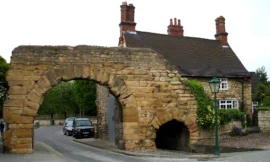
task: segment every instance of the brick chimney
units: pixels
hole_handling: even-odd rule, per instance
[[[119,25],[120,27],[120,32],[119,45],[122,45],[123,43],[123,32],[128,30],[131,31],[135,31],[136,23],[134,21],[134,14],[135,8],[132,3],[131,5],[130,3],[128,6],[127,2],[122,2],[122,5],[120,6],[121,10],[121,21]]]
[[[227,38],[228,34],[225,30],[225,18],[222,16],[220,16],[215,19],[216,23],[216,32],[215,36],[216,40],[220,40],[222,45],[227,46],[228,44]]]
[[[178,23],[177,25],[177,20],[175,17],[174,19],[174,23],[173,25],[173,21],[171,18],[170,21],[170,25],[168,27],[168,31],[167,29],[168,35],[177,36],[183,36],[183,31],[184,33],[183,26],[181,26],[181,24],[180,19],[178,19]]]

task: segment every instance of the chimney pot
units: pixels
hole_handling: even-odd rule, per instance
[[[178,19],[174,18],[174,25],[173,23],[173,19],[170,19],[170,25],[168,27],[168,31],[167,29],[168,35],[177,36],[183,36],[183,31],[184,33],[183,26],[181,26],[181,22],[180,19],[176,20]],[[178,25],[177,22],[178,21]]]
[[[122,1],[122,5],[127,5],[127,2],[125,0],[123,3]]]
[[[129,4],[129,6],[133,6],[133,4]]]

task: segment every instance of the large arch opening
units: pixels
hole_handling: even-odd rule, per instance
[[[185,124],[174,119],[170,121],[169,121],[161,126],[160,127],[157,131],[156,133],[156,137],[155,141],[156,145],[156,148],[160,149],[173,150],[177,150],[188,151],[189,149],[189,142],[190,134],[188,129],[186,125],[185,127]]]
[[[94,125],[95,131],[95,138],[99,138],[110,142],[117,145],[123,140],[123,133],[122,128],[123,117],[122,106],[118,98],[113,91],[109,88],[108,84],[102,84],[96,80],[80,78],[69,78],[71,79],[61,80],[47,91],[45,92],[40,106],[38,109],[38,116],[44,117],[44,115],[53,120],[59,118],[59,117],[65,119],[68,117],[85,118],[89,118]]]
[[[53,87],[45,93],[43,100],[38,110],[36,118],[39,119],[65,119],[69,117],[80,117],[95,118],[97,113],[97,107],[95,103],[96,97],[96,85],[93,81],[85,80],[73,80],[69,81],[63,81],[54,87]]]

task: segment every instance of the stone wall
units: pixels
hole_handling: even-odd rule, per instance
[[[270,132],[270,110],[259,110],[258,113],[258,123],[259,127],[262,132]]]
[[[42,126],[47,126],[51,125],[51,121],[49,120],[36,120],[34,121],[39,122],[39,125]],[[54,121],[54,125],[63,125],[63,124],[65,121],[65,119],[55,119]]]
[[[96,92],[97,99],[96,97],[97,109],[97,135],[96,133],[95,137],[98,138],[105,140],[108,140],[108,124],[107,117],[108,119],[107,104],[107,100],[109,96],[109,90],[105,86],[97,85],[96,86]]]
[[[84,46],[71,47],[67,46],[21,46],[13,50],[11,62],[11,66],[7,74],[7,80],[9,85],[8,98],[5,102],[3,111],[4,119],[9,125],[9,129],[3,135],[4,144],[9,152],[18,153],[32,153],[32,131],[34,118],[43,99],[44,94],[62,81],[67,81],[75,79],[81,79],[94,80],[98,85],[106,86],[109,90],[116,98],[121,106],[122,120],[118,129],[123,128],[120,132],[123,132],[122,137],[125,149],[132,150],[155,148],[155,142],[156,132],[161,125],[173,119],[183,122],[187,127],[190,133],[190,138],[189,143],[191,146],[198,141],[198,129],[196,123],[196,115],[197,103],[189,88],[184,86],[181,81],[183,79],[168,63],[163,57],[152,50],[148,49],[111,48]]]

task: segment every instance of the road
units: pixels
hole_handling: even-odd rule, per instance
[[[144,157],[134,157],[116,153],[96,148],[75,142],[73,140],[73,136],[67,136],[63,135],[61,126],[48,126],[46,127],[41,127],[35,131],[35,142],[40,143],[49,150],[59,157],[66,161],[71,162],[147,162],[156,161],[154,162],[160,161],[164,162],[168,161],[172,162],[181,160],[182,161],[197,161],[194,159],[184,159],[175,158],[177,159],[170,158],[166,158]]]
[[[61,126],[49,126],[45,127],[41,127],[35,130],[35,135],[34,154],[4,154],[0,153],[0,158],[0,162],[195,162],[200,160],[194,159],[171,157],[172,158],[156,157],[143,157],[129,156],[119,153],[111,152],[107,150],[104,150],[78,143],[73,141],[73,137],[63,135]],[[214,159],[204,160],[202,161],[215,162],[219,161],[226,162],[252,162],[256,161],[261,162],[270,162],[270,150],[263,151],[242,152],[234,153],[222,153],[221,157]],[[0,139],[0,152],[2,144]]]

